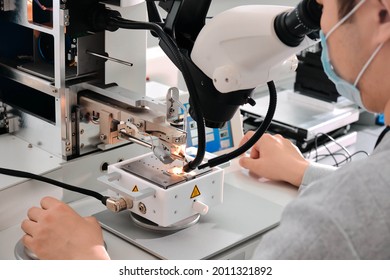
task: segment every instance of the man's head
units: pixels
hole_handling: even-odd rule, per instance
[[[360,91],[363,102],[366,108],[371,111],[378,112],[384,112],[386,107],[388,107],[389,115],[386,119],[390,123],[390,80],[387,76],[390,71],[390,42],[390,0],[365,0],[363,4],[343,23],[332,33],[327,40],[330,55],[330,59],[336,71],[339,75],[350,83],[353,84],[362,69],[375,50],[383,43],[383,46],[378,53],[362,76],[357,85]],[[321,27],[325,35],[347,14],[362,0],[318,0],[319,3],[323,5],[323,12],[321,20]]]

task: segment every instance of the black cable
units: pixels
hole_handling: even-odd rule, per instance
[[[350,157],[351,155],[347,148],[345,147],[336,141],[333,137],[326,133],[321,133],[321,132],[316,134],[316,137],[320,137],[322,135],[326,137],[331,141],[337,145],[342,149],[344,150],[346,154]]]
[[[336,167],[338,167],[338,163],[334,155],[333,154],[325,144],[323,144],[323,145],[328,152],[330,157],[331,156],[332,157],[335,163]],[[318,159],[318,138],[316,134],[315,141],[315,149],[316,153],[315,160],[317,163]]]
[[[209,160],[208,162],[204,164],[199,166],[198,169],[202,169],[208,167],[213,167],[219,165],[228,161],[244,153],[254,145],[258,141],[268,128],[271,123],[276,109],[277,101],[277,93],[275,85],[273,81],[270,81],[267,83],[269,91],[269,104],[267,113],[262,123],[258,128],[255,133],[248,141],[238,148],[231,152],[227,154],[222,155]]]
[[[368,158],[369,154],[370,153],[365,152],[367,151],[360,150],[356,152],[355,151],[352,155],[351,153],[350,160],[352,160],[352,156],[353,157],[361,153],[366,155]],[[342,161],[338,163],[341,164],[342,164],[347,161],[345,160]]]
[[[4,168],[0,168],[0,174],[16,177],[31,179],[51,184],[62,188],[71,191],[76,192],[93,197],[100,201],[106,206],[106,202],[109,197],[103,195],[97,192],[90,190],[78,187],[71,185],[42,176],[27,172],[23,171],[8,169]]]
[[[318,155],[318,159],[315,161],[318,162],[320,160],[322,160],[328,157],[332,157],[335,162],[336,163],[332,165],[338,168],[341,163],[348,162],[350,161],[350,157],[342,153],[329,153],[327,154],[320,154]],[[341,156],[345,158],[341,161],[337,161],[336,156]]]
[[[366,155],[366,156],[370,156],[369,155],[366,151],[361,150],[351,154],[346,147],[337,142],[333,137],[326,133],[318,133],[315,135],[314,148],[309,151],[308,159],[309,158],[313,149],[315,150],[315,152],[314,161],[317,162],[322,159],[328,157],[332,157],[335,163],[334,166],[338,167],[342,164],[352,161],[352,158],[358,154],[362,153]],[[320,146],[323,146],[328,152],[328,154],[318,154],[318,140],[319,136],[324,136],[326,137],[332,142],[339,146],[345,153],[332,153],[325,143]],[[336,157],[334,156],[342,156],[345,158],[341,161],[337,161]]]
[[[121,18],[122,17],[115,16],[109,18],[109,25],[113,25],[120,28],[129,29],[149,30],[154,32],[165,44],[169,49],[170,53],[174,56],[175,63],[182,73],[189,92],[192,98],[193,108],[196,115],[197,129],[199,142],[198,143],[197,153],[194,159],[186,164],[183,169],[186,173],[197,168],[202,162],[206,151],[206,141],[205,126],[197,89],[195,85],[190,72],[183,56],[173,39],[165,33],[161,26],[155,23],[134,21]]]

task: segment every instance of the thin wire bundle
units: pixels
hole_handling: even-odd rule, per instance
[[[355,156],[359,154],[363,154],[369,157],[369,155],[366,151],[360,150],[352,153],[344,146],[327,133],[319,133],[315,135],[314,142],[314,146],[306,156],[307,159],[310,159],[313,151],[315,154],[313,158],[314,162],[318,162],[328,157],[332,158],[334,162],[333,166],[339,167],[341,165],[352,161]],[[325,137],[332,143],[336,145],[342,149],[336,152],[332,152],[326,143],[320,144],[320,146],[318,142],[320,137]],[[319,154],[319,148],[324,147],[328,153]],[[338,161],[337,157],[342,157],[342,159]]]

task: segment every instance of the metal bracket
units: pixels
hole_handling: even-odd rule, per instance
[[[111,186],[115,186],[115,191],[119,193],[121,195],[125,197],[129,197],[130,199],[134,201],[138,201],[154,195],[155,195],[156,191],[155,190],[151,188],[147,188],[140,190],[136,192],[133,192],[128,189],[125,188],[116,183],[121,177],[121,173],[114,172],[107,175],[99,177],[98,180],[102,182]]]

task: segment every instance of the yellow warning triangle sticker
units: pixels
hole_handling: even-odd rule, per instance
[[[191,197],[191,199],[200,195],[201,195],[201,194],[197,186],[196,184],[193,190],[190,199]]]
[[[138,192],[139,191],[137,185],[135,185],[132,191],[133,192]]]

